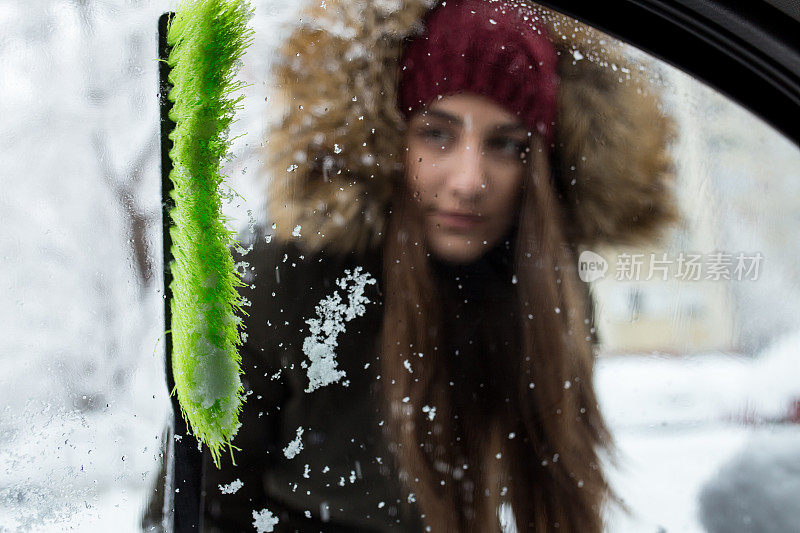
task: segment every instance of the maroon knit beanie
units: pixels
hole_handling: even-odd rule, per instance
[[[487,97],[520,118],[522,123],[550,139],[555,116],[558,84],[556,51],[550,42],[542,23],[531,10],[511,0],[446,0],[427,15],[424,33],[408,43],[401,58],[397,105],[406,119],[438,97],[459,93],[470,92]]]

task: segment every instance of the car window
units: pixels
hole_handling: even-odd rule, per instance
[[[163,273],[156,31],[158,15],[176,6],[156,1],[38,2],[0,6],[3,174],[0,201],[0,276],[4,297],[0,306],[0,444],[0,530],[158,529],[169,521],[153,491],[174,491],[172,475],[163,469],[170,444],[194,437],[170,432],[171,409],[164,372]],[[676,214],[659,238],[643,244],[581,243],[569,252],[590,312],[596,400],[614,443],[600,465],[622,505],[607,505],[606,531],[753,531],[797,522],[793,496],[800,485],[797,463],[800,434],[799,326],[800,274],[796,243],[800,237],[800,151],[796,145],[740,105],[676,69],[607,36],[589,31],[587,41],[569,52],[572,65],[592,62],[621,84],[639,83],[658,99],[658,117],[672,123],[664,166]],[[264,298],[247,311],[264,320],[247,330],[282,355],[291,343],[306,365],[279,356],[265,368],[245,374],[247,403],[274,406],[254,413],[253,420],[281,415],[282,427],[270,436],[270,470],[347,503],[364,500],[363,472],[383,473],[383,455],[370,466],[341,451],[351,436],[330,429],[365,405],[353,399],[361,375],[373,377],[379,362],[359,341],[379,332],[384,281],[381,263],[362,258],[327,262],[321,272],[305,251],[265,259],[283,235],[298,242],[336,227],[335,211],[319,229],[302,223],[276,227],[267,195],[277,182],[289,188],[288,195],[314,195],[291,178],[313,167],[323,183],[355,184],[342,161],[358,152],[358,172],[376,166],[350,137],[343,142],[321,97],[309,86],[313,108],[272,73],[287,58],[280,48],[298,27],[321,28],[352,44],[344,52],[352,63],[377,61],[336,15],[317,9],[315,19],[292,2],[252,2],[254,39],[237,74],[246,83],[244,103],[231,130],[231,157],[224,162],[223,212],[253,254],[236,257],[249,285]],[[282,117],[304,110],[327,129],[301,153],[280,151],[295,135]],[[275,493],[322,522],[337,518],[337,506],[315,492],[306,508],[302,488],[276,484]],[[375,112],[358,87],[337,86],[339,72],[321,61],[315,68],[331,77],[334,99],[348,93],[348,109]],[[359,132],[379,159],[392,150],[387,121]],[[447,316],[453,328],[480,328],[490,317],[468,306]],[[501,307],[520,285],[516,272],[501,289],[467,295]],[[260,502],[243,521],[265,531],[278,510]],[[592,119],[587,132],[630,111],[620,99]],[[486,137],[483,148],[499,160],[516,147],[512,141]],[[381,500],[362,515],[401,517],[404,506]],[[220,501],[250,480],[220,478],[213,500]],[[381,213],[343,199],[340,211],[369,221]],[[412,377],[427,355],[411,348],[402,363]],[[586,197],[572,194],[566,164],[559,199],[580,204]],[[432,423],[446,411],[435,397],[420,403]],[[631,190],[611,187],[598,193],[610,207]],[[352,354],[373,358],[332,368],[329,356]],[[585,27],[567,19],[555,27],[566,40]],[[401,2],[377,2],[372,15],[391,17]],[[425,138],[441,143],[451,127],[447,119]],[[469,286],[470,272],[456,269],[454,292]],[[277,394],[291,388],[304,402],[300,408]],[[506,501],[499,515],[510,532],[513,512]],[[236,457],[256,468],[268,468],[249,452]],[[284,296],[286,304],[271,305],[275,285]],[[322,213],[339,195],[318,198]],[[410,506],[416,495],[404,488],[401,499]],[[380,84],[372,70],[359,83]],[[422,302],[432,301],[442,288],[422,294]],[[280,176],[273,163],[276,153],[283,157]],[[462,212],[451,223],[472,224]],[[341,232],[336,241],[349,242],[352,232]],[[558,463],[557,450],[540,460]],[[569,379],[559,385],[567,391],[578,385]],[[298,325],[291,336],[277,326]],[[289,413],[313,407],[315,415]],[[389,232],[375,229],[376,243]],[[505,336],[479,342],[502,344]]]

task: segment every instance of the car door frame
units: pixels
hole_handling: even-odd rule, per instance
[[[543,0],[540,4],[580,20],[675,67],[712,87],[756,114],[800,146],[800,72],[800,5],[779,1],[749,0],[742,2],[719,0],[606,0],[590,2],[583,0]],[[780,8],[772,4],[782,4]]]

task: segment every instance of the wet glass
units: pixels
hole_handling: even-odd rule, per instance
[[[25,7],[0,5],[0,71],[3,173],[0,200],[0,276],[4,297],[0,309],[0,410],[0,529],[56,531],[73,525],[79,529],[160,530],[161,522],[141,521],[153,504],[153,487],[172,490],[160,467],[168,450],[170,409],[163,366],[163,307],[156,31],[158,15],[173,7],[162,2],[28,2]],[[575,250],[576,270],[591,295],[594,309],[595,391],[618,452],[605,465],[609,482],[630,512],[611,505],[605,514],[607,531],[755,531],[797,522],[792,497],[800,486],[797,446],[800,441],[800,383],[798,379],[800,275],[798,268],[800,149],[763,121],[702,83],[624,44],[624,54],[661,95],[663,112],[674,120],[676,134],[670,145],[680,218],[660,243],[637,247],[591,246]],[[291,2],[253,2],[255,38],[238,75],[247,83],[244,105],[232,130],[232,158],[223,165],[232,189],[224,208],[238,233],[267,241],[273,232],[265,192],[275,178],[263,169],[282,112],[303,102],[293,101],[270,74],[278,58],[276,50],[298,24],[323,26],[331,21],[309,19]],[[303,450],[293,453],[297,424],[270,443],[275,461],[299,464],[298,485],[323,493],[340,492],[346,502],[370,501],[361,483],[361,462],[333,476],[314,466],[305,478]],[[337,520],[337,510],[288,487],[277,487],[274,494],[290,494],[299,512],[323,521]],[[307,369],[287,365],[278,377],[258,375],[263,390],[285,379],[308,385]],[[325,461],[324,431],[308,426],[298,439]],[[344,403],[318,405],[320,421],[350,410]],[[350,347],[360,322],[345,322],[341,342]],[[342,381],[325,384],[345,403],[351,390]],[[233,476],[213,496],[218,502],[235,489]],[[365,514],[389,513],[393,502],[381,502]],[[507,503],[501,512],[506,530],[513,530]],[[425,417],[443,416],[430,402]],[[279,510],[259,502],[251,511]],[[573,61],[603,61],[577,53]],[[313,305],[335,289],[315,293]],[[300,325],[320,315],[295,316]],[[335,173],[333,158],[320,163]],[[366,304],[365,319],[379,311]],[[407,503],[415,498],[408,489],[401,494]],[[382,288],[379,269],[369,270]],[[358,285],[350,279],[341,294]],[[346,38],[348,28],[331,27]]]
[[[163,332],[160,237],[160,210],[154,20],[167,6],[143,2],[40,2],[21,4],[3,1],[0,12],[3,40],[0,51],[2,193],[0,197],[0,244],[2,248],[0,322],[0,411],[0,529],[9,531],[138,530],[141,509],[155,475],[168,408],[159,338]]]

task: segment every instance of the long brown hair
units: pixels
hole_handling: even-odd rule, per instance
[[[502,504],[510,504],[518,531],[566,531],[599,532],[602,528],[601,510],[610,493],[597,454],[610,445],[610,437],[599,412],[592,384],[593,355],[584,294],[580,289],[573,252],[564,241],[564,216],[552,184],[547,153],[539,136],[533,136],[520,203],[513,262],[516,295],[505,302],[506,311],[515,316],[514,339],[487,364],[470,366],[488,374],[480,378],[493,385],[476,392],[477,379],[461,381],[454,387],[452,356],[444,349],[443,312],[438,283],[424,244],[424,233],[416,202],[401,185],[389,219],[384,258],[385,311],[383,327],[381,367],[391,444],[404,479],[431,531],[486,532],[500,531],[498,513]],[[488,309],[485,327],[493,327],[492,318],[504,314]],[[435,417],[429,416],[431,406],[437,408]]]

